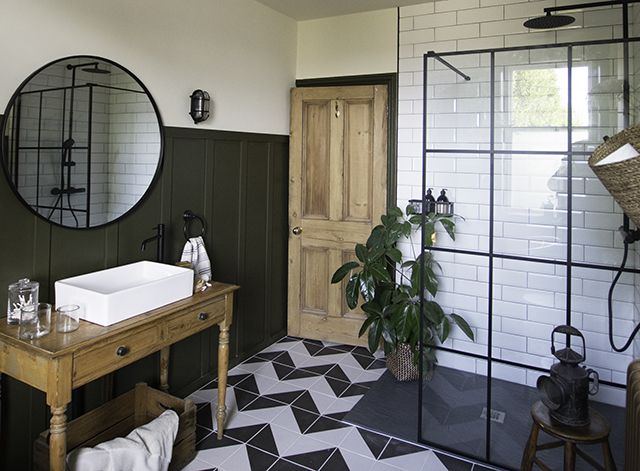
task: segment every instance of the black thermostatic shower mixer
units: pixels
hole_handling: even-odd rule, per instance
[[[553,364],[550,370],[550,376],[542,375],[537,379],[537,388],[542,396],[542,401],[550,410],[551,417],[562,424],[576,427],[588,425],[590,421],[588,403],[588,396],[596,394],[599,388],[599,379],[597,371],[578,365],[586,359],[585,339],[582,333],[574,327],[566,325],[562,325],[554,328],[551,335],[551,352],[560,362]],[[566,334],[567,347],[557,351],[554,342],[554,337],[556,333]],[[579,337],[582,341],[582,355],[571,349],[569,340],[571,336]],[[593,384],[590,388],[590,378],[593,378]]]

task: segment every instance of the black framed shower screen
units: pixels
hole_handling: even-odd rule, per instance
[[[518,263],[522,272],[544,275],[539,279],[564,281],[554,294],[552,307],[542,305],[548,318],[541,320],[529,316],[529,306],[541,307],[537,300],[528,305],[525,317],[507,316],[509,327],[524,323],[532,329],[541,322],[547,332],[554,323],[582,326],[586,320],[597,323],[596,314],[575,313],[585,304],[584,295],[592,285],[602,287],[597,280],[600,275],[604,284],[619,269],[621,241],[612,236],[610,247],[603,243],[601,254],[588,239],[590,232],[584,231],[587,212],[591,222],[602,218],[602,238],[609,229],[613,235],[623,222],[623,213],[613,204],[609,213],[605,207],[608,194],[589,193],[586,161],[603,137],[628,127],[635,121],[635,79],[638,57],[632,62],[632,49],[640,48],[640,37],[620,39],[440,53],[429,52],[423,56],[422,190],[447,188],[461,216],[471,207],[473,216],[463,223],[475,225],[477,243],[469,242],[464,234],[455,242],[435,245],[431,250],[445,261],[444,274],[461,260],[476,269],[476,283],[472,287],[487,306],[464,307],[481,337],[473,344],[454,340],[444,345],[431,345],[456,368],[457,363],[475,376],[471,384],[467,378],[469,394],[482,397],[484,418],[475,418],[475,427],[481,424],[483,437],[476,439],[475,450],[457,446],[456,440],[445,433],[434,438],[424,409],[429,398],[424,386],[430,382],[421,376],[420,383],[418,421],[418,440],[427,445],[500,466],[515,468],[520,465],[500,457],[493,439],[492,413],[496,408],[495,383],[511,373],[522,371],[525,386],[537,375],[547,373],[552,359],[549,340],[522,338],[526,348],[515,355],[503,355],[504,350],[496,346],[498,333],[502,342],[505,315],[497,312],[502,308],[505,278],[496,279],[496,273]],[[535,190],[523,203],[514,203],[519,184],[511,170],[525,161],[519,172],[533,181],[536,168],[559,166],[540,193],[546,195],[548,208],[529,208],[555,219],[553,241],[535,241],[537,224],[518,219],[521,211],[508,220],[510,229],[533,233],[527,248],[506,241],[503,214],[508,213],[509,203],[527,207],[527,199],[538,202]],[[566,80],[566,84],[556,88],[555,101],[565,102],[561,109],[528,107],[526,99],[519,103],[507,87],[515,87],[515,75],[527,85],[528,71],[536,71],[538,84]],[[462,91],[462,98],[468,98],[468,113],[440,99],[436,90],[447,85]],[[473,187],[459,193],[445,181],[458,176],[475,181],[474,172],[480,180],[477,189],[478,214],[468,200],[473,197]],[[590,62],[612,61],[610,75],[592,80]],[[625,388],[622,377],[613,372],[600,383],[615,388]],[[445,301],[445,311],[458,310],[455,286]],[[624,270],[628,285],[640,271],[632,260]],[[602,203],[598,214],[591,215],[590,201]],[[591,353],[598,357],[601,351],[590,351],[587,344],[587,364]],[[542,125],[537,114],[544,115],[548,125]],[[585,286],[584,272],[593,277]],[[456,117],[441,126],[448,114]],[[545,101],[530,96],[530,103]],[[454,66],[448,68],[440,59]],[[521,126],[512,125],[519,118]],[[591,247],[588,257],[584,247]]]

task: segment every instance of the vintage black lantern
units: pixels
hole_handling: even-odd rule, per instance
[[[205,91],[198,89],[191,94],[190,99],[190,111],[189,113],[193,120],[196,124],[205,120],[209,117],[210,101],[210,95]]]
[[[550,410],[551,417],[562,424],[578,427],[588,425],[590,421],[588,403],[588,396],[596,394],[599,387],[599,378],[597,372],[579,365],[586,357],[585,339],[582,333],[574,327],[566,325],[562,325],[554,328],[551,335],[551,352],[560,362],[553,364],[550,370],[550,376],[542,375],[537,379],[537,388],[542,395],[542,401]],[[566,334],[567,347],[556,351],[554,337],[556,333]],[[570,348],[570,337],[579,337],[582,341],[582,355]],[[593,385],[588,384],[593,377]]]

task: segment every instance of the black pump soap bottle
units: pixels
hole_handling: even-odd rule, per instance
[[[432,213],[436,211],[436,201],[432,193],[432,189],[430,188],[429,188],[424,198],[425,209],[425,213],[428,214]]]
[[[446,189],[442,189],[436,203],[436,213],[444,215],[453,215],[453,203],[450,202],[446,195]]]

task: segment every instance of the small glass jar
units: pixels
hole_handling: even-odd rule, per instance
[[[31,304],[23,306],[20,311],[19,337],[23,339],[34,339],[39,338],[50,333],[51,315],[51,305],[47,303],[40,303],[36,304]]]
[[[70,332],[77,330],[79,326],[80,308],[78,305],[64,305],[57,308],[56,330],[63,333]]]
[[[27,278],[23,278],[14,283],[10,284],[8,288],[7,309],[7,323],[16,325],[20,323],[21,308],[28,305],[38,305],[39,283],[34,281],[31,281]]]

